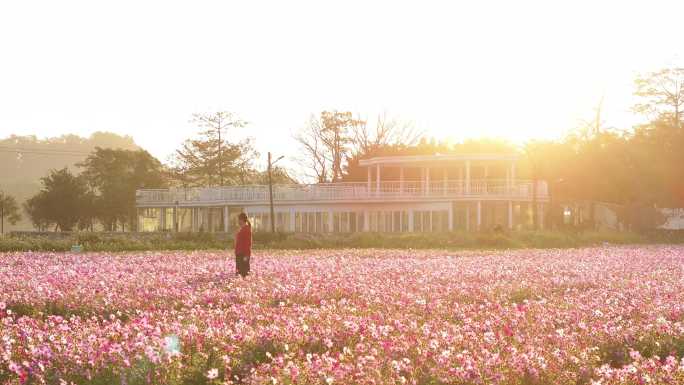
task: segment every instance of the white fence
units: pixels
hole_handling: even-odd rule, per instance
[[[469,184],[464,180],[441,180],[428,183],[417,181],[384,181],[379,184],[362,182],[295,185],[273,185],[273,199],[280,202],[317,201],[391,200],[400,200],[408,198],[431,198],[496,197],[516,199],[532,199],[535,193],[540,200],[549,197],[546,182],[538,180],[536,193],[533,188],[533,182],[528,180],[517,180],[513,182],[505,180],[471,180]],[[139,205],[152,204],[215,203],[267,202],[269,198],[268,186],[262,185],[253,186],[217,187],[153,190],[138,190],[136,200]]]

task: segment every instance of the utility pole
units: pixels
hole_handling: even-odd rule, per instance
[[[270,214],[271,232],[275,234],[275,218],[273,200],[273,193],[272,172],[272,166],[278,161],[284,157],[280,155],[280,157],[274,161],[272,161],[272,156],[271,152],[268,152],[268,164],[267,168],[269,191]]]
[[[220,181],[219,186],[223,187],[223,166],[221,149],[222,141],[221,137],[222,123],[221,114],[218,114],[218,122],[217,126],[218,140],[218,157],[219,177]]]

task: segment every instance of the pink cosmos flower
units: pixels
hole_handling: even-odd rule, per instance
[[[219,369],[213,368],[207,372],[206,377],[211,380],[217,378],[219,373],[218,370]]]

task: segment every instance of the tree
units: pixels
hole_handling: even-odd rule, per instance
[[[331,173],[332,181],[336,182],[340,180],[342,176],[342,164],[349,150],[348,146],[352,141],[350,134],[355,127],[366,123],[362,120],[353,118],[351,112],[323,111],[319,119],[320,124],[319,129],[321,140],[327,149],[331,163]]]
[[[669,121],[657,120],[648,124],[637,127],[630,139],[628,149],[631,161],[629,173],[636,185],[635,190],[640,198],[640,202],[647,205],[655,204],[661,207],[684,207],[684,168],[680,166],[684,163],[684,136],[684,130],[674,127]]]
[[[254,149],[251,139],[234,142],[226,140],[229,128],[240,128],[246,126],[247,122],[241,120],[231,113],[226,111],[221,111],[210,114],[193,114],[193,121],[202,131],[198,132],[198,137],[186,140],[181,147],[177,150],[172,159],[174,179],[184,187],[199,186],[233,185],[246,183],[251,169],[251,160],[258,155]]]
[[[16,224],[21,218],[18,205],[15,198],[0,191],[0,234],[4,234],[4,226],[5,218],[12,225]]]
[[[321,137],[320,126],[313,115],[306,126],[296,134],[294,138],[300,145],[303,155],[299,160],[300,164],[304,169],[305,177],[314,178],[317,183],[324,183],[329,181],[330,165],[331,160]]]
[[[281,167],[275,166],[272,169],[272,184],[296,184],[297,182],[287,171],[287,170]],[[267,171],[261,171],[257,172],[254,172],[250,179],[250,184],[264,185],[268,185],[268,176]]]
[[[128,223],[132,228],[137,218],[135,207],[135,195],[137,189],[150,188],[161,188],[167,185],[163,165],[146,151],[117,150],[98,148],[83,161],[77,165],[83,169],[82,176],[90,188],[89,194],[84,196],[82,217],[78,227],[85,228],[92,227],[93,218],[98,217],[108,231],[115,231],[120,225],[123,231]]]
[[[681,128],[684,108],[684,68],[666,68],[659,71],[648,73],[638,77],[635,81],[636,88],[634,94],[642,100],[633,107],[634,112],[645,114],[650,117],[650,121],[659,120],[668,121],[673,126],[677,128]]]
[[[30,217],[34,224],[56,224],[55,231],[71,231],[83,216],[83,207],[82,203],[86,198],[88,193],[88,189],[84,179],[73,175],[66,167],[60,170],[52,170],[48,176],[41,178],[41,182],[43,186],[42,190],[33,197],[28,200],[25,206]]]
[[[23,205],[24,209],[35,228],[39,231],[46,231],[54,223],[48,217],[49,214],[47,204],[46,193],[40,192],[27,200]]]
[[[314,177],[319,183],[332,181],[337,183],[342,177],[343,165],[350,151],[350,145],[353,141],[353,132],[358,131],[357,126],[365,124],[364,120],[352,118],[352,112],[341,112],[333,111],[322,111],[319,118],[311,117],[307,125],[294,136],[299,143],[305,156],[299,161],[307,170],[307,176]]]
[[[422,130],[417,130],[413,122],[400,120],[396,118],[390,118],[385,112],[377,117],[374,127],[369,127],[366,120],[358,119],[352,127],[352,143],[353,147],[352,152],[353,156],[362,156],[373,152],[380,148],[392,146],[405,146],[407,147],[416,145],[420,139],[425,134]]]
[[[351,112],[323,111],[318,118],[312,115],[307,125],[298,132],[294,137],[299,144],[304,154],[299,163],[305,168],[307,177],[311,177],[320,183],[347,179],[350,165],[354,168],[359,159],[373,153],[381,152],[385,148],[415,145],[422,134],[411,122],[405,122],[395,118],[389,118],[387,114],[379,115],[374,126],[368,125],[367,120],[360,117],[354,118]]]

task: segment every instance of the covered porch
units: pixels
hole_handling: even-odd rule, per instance
[[[434,190],[446,191],[453,190],[455,185],[465,196],[486,191],[489,186],[496,186],[501,189],[512,190],[516,183],[516,167],[517,155],[487,154],[472,154],[470,155],[442,155],[377,157],[359,161],[360,166],[367,168],[367,190],[380,194],[387,183],[395,183],[399,194],[416,190],[428,195]]]

